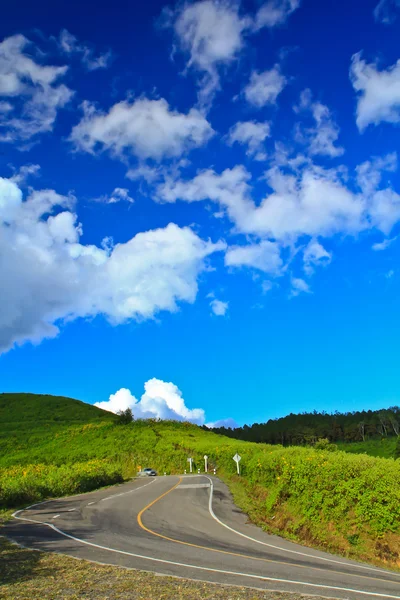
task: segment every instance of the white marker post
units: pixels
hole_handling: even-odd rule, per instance
[[[206,455],[204,455],[205,467],[205,473],[209,472],[208,471],[208,456]]]
[[[189,462],[190,466],[190,473],[192,473],[193,458],[188,458],[187,461]]]
[[[241,457],[237,452],[232,459],[236,462],[237,468],[237,474],[240,475],[240,470],[239,463],[241,459]]]

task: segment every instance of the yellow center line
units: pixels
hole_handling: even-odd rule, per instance
[[[182,481],[183,477],[180,477],[178,482],[171,488],[159,496],[154,500],[148,504],[138,513],[137,518],[138,525],[145,531],[157,537],[176,543],[187,546],[218,553],[252,560],[283,565],[287,567],[291,566],[296,568],[317,570],[318,571],[325,571],[326,569],[282,561],[271,559],[256,557],[234,552],[212,548],[205,546],[183,541],[173,538],[167,536],[157,532],[147,527],[143,523],[142,518],[143,514],[159,501],[177,488]],[[373,581],[381,581],[387,583],[398,583],[391,580],[350,573],[334,570],[328,570],[329,573],[345,575],[352,577],[358,577]]]

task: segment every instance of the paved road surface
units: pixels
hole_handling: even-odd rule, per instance
[[[255,526],[247,523],[246,517],[233,503],[227,488],[217,477],[197,476],[173,476],[139,479],[126,484],[78,496],[49,501],[18,512],[5,529],[9,537],[26,546],[47,551],[54,551],[89,560],[206,581],[254,587],[267,590],[287,591],[352,600],[387,598],[400,599],[400,574],[373,567],[300,546],[275,536],[268,535]]]

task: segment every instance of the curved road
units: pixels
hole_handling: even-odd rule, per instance
[[[265,533],[254,525],[248,524],[246,516],[233,504],[227,487],[218,478],[200,475],[159,477],[152,479],[138,479],[126,484],[86,494],[45,502],[15,513],[14,518],[4,529],[8,537],[26,546],[47,551],[54,551],[93,561],[212,582],[245,586],[262,589],[284,591],[352,600],[386,598],[400,599],[400,574],[384,570],[304,547]]]

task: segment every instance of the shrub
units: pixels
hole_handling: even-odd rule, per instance
[[[338,450],[338,446],[337,445],[332,443],[326,438],[319,438],[317,442],[315,443],[314,448],[318,450],[324,450],[334,452]]]

